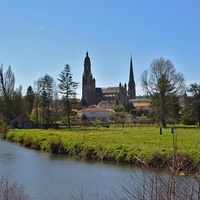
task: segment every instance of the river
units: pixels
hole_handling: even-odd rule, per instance
[[[84,195],[92,198],[92,195],[97,195],[102,199],[113,195],[113,192],[120,192],[121,188],[120,183],[129,180],[131,174],[140,174],[142,173],[141,169],[133,167],[133,166],[99,162],[90,161],[86,161],[59,155],[53,155],[39,151],[29,149],[4,141],[0,141],[0,176],[8,176],[10,181],[16,181],[24,186],[25,192],[29,193],[32,199],[42,200],[69,199],[73,196],[78,197],[83,193]]]

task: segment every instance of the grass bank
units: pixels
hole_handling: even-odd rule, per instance
[[[176,166],[183,169],[180,170],[188,169],[197,171],[200,163],[200,128],[196,127],[179,127],[175,128],[174,135],[171,132],[171,128],[162,129],[162,134],[161,136],[159,127],[147,127],[143,126],[139,127],[124,127],[112,125],[109,128],[103,127],[74,128],[70,130],[66,129],[52,130],[54,129],[10,129],[6,136],[8,141],[20,143],[20,144],[30,148],[42,150],[56,154],[63,154],[80,157],[80,158],[98,160],[113,161],[134,164],[140,164],[142,163],[151,167],[169,167],[173,164],[174,146],[176,146]]]

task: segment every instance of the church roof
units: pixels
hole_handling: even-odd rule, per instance
[[[109,100],[105,101],[101,101],[98,105],[100,106],[100,105],[113,104],[116,102],[114,101],[109,101],[111,100],[107,101]]]
[[[149,107],[150,105],[150,103],[133,103],[134,107]]]
[[[109,111],[96,105],[92,105],[88,107],[84,109],[83,108],[83,112],[107,112]]]
[[[114,93],[114,94],[119,92],[119,87],[108,87],[106,88],[101,88],[103,93],[105,94],[107,93],[111,94],[109,93]]]

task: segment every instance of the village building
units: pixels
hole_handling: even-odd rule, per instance
[[[114,109],[115,107],[115,101],[110,100],[112,101],[108,100],[106,101],[102,101],[97,105],[100,107],[106,109]]]
[[[138,103],[133,103],[133,106],[136,108],[134,109],[141,110],[146,110],[150,111],[150,103],[144,103],[136,102]]]
[[[21,115],[14,119],[10,121],[10,127],[13,128],[34,128],[35,126],[34,122],[30,120],[27,116],[23,114],[24,115]]]
[[[101,118],[102,122],[107,122],[108,120],[109,114],[109,110],[107,109],[102,108],[96,105],[92,105],[82,110],[82,115],[85,115],[89,121],[95,121],[99,118]]]

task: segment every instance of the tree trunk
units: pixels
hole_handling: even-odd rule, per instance
[[[68,124],[68,128],[71,129],[70,118],[70,106],[68,98],[67,100],[67,118]]]
[[[166,120],[165,119],[161,119],[161,123],[163,128],[166,128],[168,126],[166,124]]]

